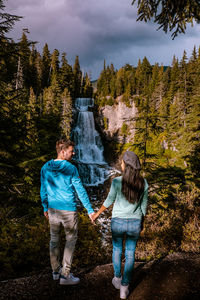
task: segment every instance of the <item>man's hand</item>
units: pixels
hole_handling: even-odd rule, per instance
[[[48,212],[49,211],[45,211],[44,214],[44,216],[47,218],[45,219],[49,219]]]
[[[89,216],[90,219],[93,225],[94,223],[95,225],[93,217],[95,215],[94,211],[93,213],[90,213]]]

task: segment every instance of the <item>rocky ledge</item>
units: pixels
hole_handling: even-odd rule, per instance
[[[148,262],[149,263],[136,262],[133,277],[130,286],[130,294],[128,299],[147,300],[195,300],[200,299],[200,254],[188,253],[173,253],[161,259]],[[111,282],[113,274],[112,264],[105,264],[77,274],[81,280],[80,284],[76,286],[60,286],[58,282],[52,280],[51,274],[45,274],[35,275],[30,277],[4,281],[0,282],[0,299],[51,299],[90,300],[119,299],[119,291],[114,288]]]
[[[99,114],[95,116],[95,121],[98,126],[103,133],[104,137],[108,140],[112,141],[114,140],[118,142],[125,142],[127,143],[132,142],[135,134],[135,118],[137,115],[137,109],[134,102],[132,100],[130,108],[122,101],[122,96],[120,96],[115,99],[115,104],[111,106],[107,105],[99,109]]]

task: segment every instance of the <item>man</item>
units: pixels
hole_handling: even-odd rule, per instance
[[[87,194],[82,184],[76,167],[72,164],[70,162],[74,154],[74,143],[63,139],[56,142],[57,159],[53,159],[47,162],[41,169],[41,188],[40,193],[45,217],[49,219],[50,229],[50,260],[53,272],[53,279],[55,280],[60,279],[60,284],[69,285],[73,285],[79,283],[80,279],[73,276],[70,272],[75,245],[77,238],[78,218],[76,210],[76,201],[75,190],[79,198],[88,213],[91,220],[94,213]],[[59,245],[61,224],[63,225],[66,237],[66,242],[63,257],[62,268],[60,264],[60,250]]]

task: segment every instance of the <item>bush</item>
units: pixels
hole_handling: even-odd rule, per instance
[[[97,265],[103,263],[105,263],[106,259],[105,252],[102,246],[101,239],[101,235],[99,229],[98,231],[98,226],[94,226],[87,215],[83,213],[79,213],[79,224],[78,239],[76,245],[73,262],[73,266],[76,267],[87,267],[93,265]]]
[[[0,262],[1,273],[0,280],[28,275],[33,272],[38,272],[46,268],[50,268],[49,257],[49,241],[50,237],[49,230],[49,226],[48,222],[41,213],[41,208],[33,208],[34,212],[32,215],[28,215],[20,218],[11,218],[10,220],[8,213],[11,209],[7,209],[1,212],[0,257]],[[78,238],[75,250],[73,262],[73,267],[80,268],[98,264],[105,261],[105,253],[101,244],[101,237],[99,232],[95,226],[91,224],[91,222],[88,216],[80,212],[79,217],[79,229]],[[61,235],[61,255],[65,241],[64,229]]]
[[[37,216],[28,216],[30,215],[20,218],[16,218],[4,220],[4,224],[1,224],[0,245],[1,253],[0,251],[1,271],[1,276],[0,280],[21,276],[37,270],[37,271],[49,265],[49,256],[48,252],[49,244],[49,231],[48,224],[44,217],[39,215]]]

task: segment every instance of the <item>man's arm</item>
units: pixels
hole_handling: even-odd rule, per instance
[[[94,212],[93,208],[92,207],[87,193],[84,187],[83,186],[77,170],[75,166],[74,168],[74,172],[72,178],[72,183],[77,193],[78,197],[87,211],[91,220],[93,219],[91,217]]]
[[[41,170],[41,182],[40,193],[42,205],[44,210],[44,214],[47,219],[48,219],[48,198],[45,184],[43,170]]]

